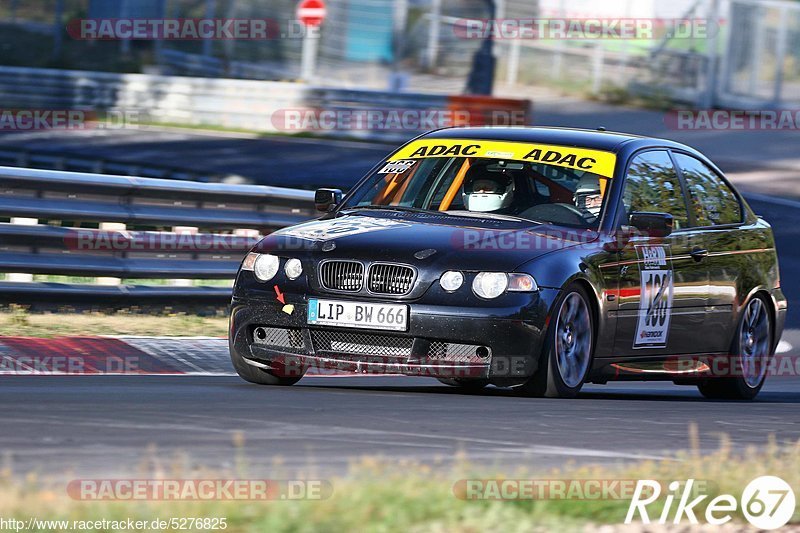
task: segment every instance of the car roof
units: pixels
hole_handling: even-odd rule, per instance
[[[491,140],[548,144],[579,147],[613,152],[617,152],[625,143],[636,141],[643,146],[649,144],[670,147],[685,147],[676,142],[631,134],[591,130],[549,127],[455,127],[441,129],[425,134],[423,138]]]

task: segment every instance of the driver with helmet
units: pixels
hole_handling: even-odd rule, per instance
[[[497,172],[489,172],[483,167],[472,167],[465,177],[463,188],[462,197],[465,209],[475,212],[496,212],[510,207],[514,199],[515,185],[513,176],[505,170]]]

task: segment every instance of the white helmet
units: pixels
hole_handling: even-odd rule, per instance
[[[481,167],[482,172],[468,173],[463,186],[462,196],[464,205],[467,210],[475,212],[492,212],[509,206],[513,202],[515,186],[513,177],[505,172],[487,172]]]

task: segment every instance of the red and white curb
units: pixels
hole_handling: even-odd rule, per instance
[[[176,368],[179,374],[188,375],[210,375],[224,376],[235,375],[230,360],[227,339],[212,337],[160,337],[124,336],[114,338],[143,353],[166,367]]]
[[[51,338],[0,337],[0,375],[207,375],[235,375],[229,359],[226,339],[210,337],[115,337],[72,336]]]
[[[227,339],[215,337],[89,336],[55,337],[54,338],[0,337],[0,375],[146,375],[219,376],[236,376],[229,357]],[[306,374],[310,377],[356,377],[364,375],[311,370]]]

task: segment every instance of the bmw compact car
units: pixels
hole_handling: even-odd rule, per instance
[[[267,235],[244,259],[234,287],[229,337],[232,362],[240,376],[251,383],[293,385],[309,370],[429,376],[470,390],[490,384],[537,396],[574,397],[585,383],[605,383],[611,380],[666,380],[697,387],[704,396],[716,398],[754,398],[763,385],[784,326],[787,304],[782,292],[775,244],[769,224],[757,216],[714,164],[696,150],[671,141],[605,132],[542,128],[457,128],[436,131],[410,141],[382,161],[346,195],[335,189],[320,189],[315,198],[321,218]]]

